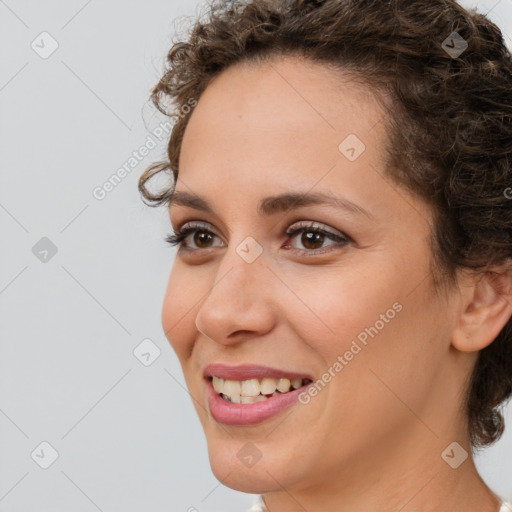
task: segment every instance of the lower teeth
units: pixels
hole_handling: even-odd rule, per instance
[[[284,394],[276,390],[272,395],[261,395],[261,394],[253,398],[258,398],[259,400],[257,401],[264,401],[271,397]],[[221,398],[231,403],[239,403],[237,402],[233,402],[233,400],[228,396],[222,393],[220,393]],[[260,398],[263,397],[264,399]],[[255,402],[253,403],[258,403],[256,402]]]

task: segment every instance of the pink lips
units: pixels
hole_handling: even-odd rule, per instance
[[[260,380],[266,377],[272,378],[305,379],[313,380],[309,375],[286,371],[268,367],[251,365],[229,366],[222,364],[209,364],[204,371],[204,376],[206,381],[208,402],[211,415],[218,422],[226,425],[239,426],[253,425],[264,421],[276,415],[296,402],[300,394],[306,390],[308,386],[314,384],[313,381],[309,384],[282,394],[268,398],[264,401],[250,404],[238,404],[225,401],[215,390],[211,379],[212,375],[223,379],[240,380],[247,380],[255,378]]]
[[[225,400],[214,390],[212,382],[208,380],[207,385],[207,391],[210,413],[217,422],[227,425],[238,426],[243,426],[255,424],[262,422],[276,415],[280,412],[293,404],[298,398],[300,394],[306,390],[308,385],[280,395],[271,397],[264,401],[251,404],[238,404],[229,402]]]

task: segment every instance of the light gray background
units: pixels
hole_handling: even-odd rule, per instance
[[[0,220],[2,239],[0,277],[0,512],[186,511],[193,506],[200,512],[244,512],[254,497],[221,486],[210,470],[203,432],[187,391],[179,363],[163,334],[160,319],[161,306],[174,253],[162,240],[169,228],[166,211],[144,207],[135,186],[144,166],[164,156],[165,138],[101,201],[92,194],[149,139],[157,140],[154,131],[162,121],[146,103],[151,88],[160,77],[166,53],[179,25],[178,16],[197,14],[200,3],[191,0],[99,1],[0,0],[0,37],[2,56],[0,63]],[[512,498],[512,412],[508,407],[508,429],[503,439],[477,459],[480,471],[491,487],[505,497]],[[464,2],[488,13],[508,35],[512,33],[512,7],[509,0]],[[144,366],[132,353],[148,337],[161,354],[150,366]],[[57,247],[57,254],[42,263],[31,250],[45,236]],[[50,49],[50,40],[38,35],[45,30],[58,42],[58,49],[45,60],[30,47],[34,39],[41,52]],[[51,451],[42,442],[47,441],[59,454],[48,470],[39,466],[51,460]]]

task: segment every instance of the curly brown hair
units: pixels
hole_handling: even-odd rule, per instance
[[[208,6],[207,19],[196,19],[185,41],[175,41],[168,54],[166,71],[152,92],[151,99],[160,112],[168,115],[169,100],[174,106],[176,119],[168,145],[168,161],[153,164],[140,176],[139,189],[145,203],[152,206],[166,205],[174,187],[152,192],[145,186],[156,173],[171,171],[176,184],[182,140],[192,109],[183,109],[192,99],[197,101],[212,79],[232,64],[243,61],[263,61],[273,56],[299,55],[343,71],[370,88],[389,114],[385,119],[388,136],[386,151],[386,176],[431,205],[434,218],[431,240],[434,265],[433,278],[435,286],[453,282],[458,268],[487,273],[495,265],[508,263],[512,257],[512,197],[504,192],[512,185],[512,59],[498,27],[476,10],[466,10],[453,0],[240,0],[212,1]],[[492,343],[481,351],[470,379],[464,405],[470,442],[474,449],[496,442],[505,428],[500,409],[512,394],[512,318]],[[468,44],[459,56],[448,50],[455,48],[454,31]]]

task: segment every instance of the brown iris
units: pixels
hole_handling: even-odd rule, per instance
[[[301,237],[301,243],[307,248],[312,249],[316,249],[320,247],[323,243],[325,234],[308,231],[304,231]],[[310,244],[318,244],[319,242],[319,247],[311,247]]]
[[[194,239],[194,243],[199,247],[204,247],[200,244],[204,243],[207,243],[208,241],[212,242],[212,235],[204,231],[196,231],[193,237]]]

